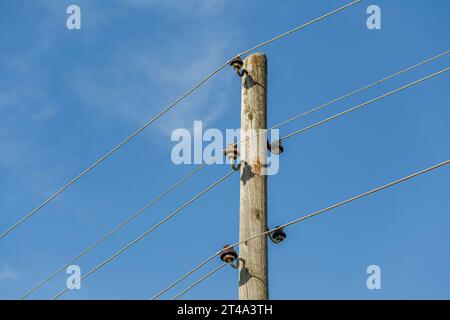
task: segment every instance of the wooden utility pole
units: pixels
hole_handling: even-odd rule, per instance
[[[265,55],[261,53],[255,53],[247,57],[244,61],[244,74],[242,78],[241,127],[241,160],[246,161],[241,165],[240,198],[240,237],[241,241],[267,230],[267,177],[266,173],[267,155],[267,138],[264,130],[267,126],[266,111],[267,85],[267,60]],[[268,300],[268,258],[267,237],[259,237],[240,245],[239,253],[239,280],[239,300]]]

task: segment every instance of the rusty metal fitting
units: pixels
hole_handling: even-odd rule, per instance
[[[286,233],[285,233],[283,228],[279,226],[277,226],[275,230],[270,233],[269,236],[271,240],[273,243],[278,244],[285,240],[286,236]]]
[[[270,144],[267,141],[268,150],[272,153],[276,155],[283,153],[284,149],[284,148],[282,145],[281,140],[276,140]]]
[[[229,245],[225,245],[222,250],[220,254],[220,258],[222,261],[227,263],[231,265],[235,262],[238,257],[238,255],[232,246],[230,249]]]
[[[244,64],[242,60],[238,55],[237,57],[235,57],[230,61],[230,65],[236,72],[239,76],[239,77],[243,77],[243,75],[247,72],[243,69],[242,68]]]
[[[238,163],[238,164],[237,166],[234,162],[230,164],[232,165],[231,166],[234,171],[238,171],[240,170],[242,161]]]

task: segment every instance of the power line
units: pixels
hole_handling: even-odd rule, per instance
[[[226,248],[230,248],[275,231],[281,227],[284,228],[299,222],[320,214],[356,200],[408,180],[448,164],[450,160],[446,161],[421,171],[374,189],[321,210],[315,212],[280,226],[231,245]],[[292,133],[282,138],[285,139],[305,131],[320,124],[324,123],[369,104],[422,82],[432,78],[449,70],[449,68],[444,69],[388,93],[362,104],[312,125]],[[346,95],[318,108],[312,109],[307,114],[325,106],[338,101],[374,86],[375,85],[418,67],[426,63],[437,59],[449,53],[450,51],[446,51],[446,52],[389,76],[378,81],[372,84],[352,92]],[[158,298],[182,281],[219,255],[222,251],[218,251],[213,255],[209,257],[193,269],[187,273],[163,290],[161,291],[151,298],[153,300]],[[269,129],[268,130],[281,126],[298,118],[303,115],[299,115]],[[197,281],[180,294],[184,294],[199,282]],[[213,270],[212,274],[208,274],[203,278],[200,279],[200,282],[214,274],[217,270]]]
[[[129,243],[106,260],[92,269],[82,277],[78,282],[80,282],[104,266],[110,262],[118,256],[127,250],[132,246],[144,238],[149,234],[166,222],[192,203],[205,194],[210,190],[224,181],[236,171],[232,170],[220,179],[202,191],[186,202],[181,206],[165,218],[138,237],[134,240]],[[52,300],[55,300],[70,289],[66,288],[53,297]]]
[[[346,110],[335,115],[301,129],[293,132],[281,138],[280,141],[285,140],[298,134],[325,123],[363,107],[389,96],[406,89],[413,86],[430,79],[436,76],[444,73],[450,70],[448,67],[437,72],[422,78],[404,86],[365,102],[361,104]]]
[[[204,164],[191,172],[171,187],[159,195],[146,205],[121,223],[90,246],[79,254],[69,262],[57,270],[45,279],[30,290],[19,299],[22,300],[26,298],[31,294],[40,288],[66,269],[66,268],[74,263],[83,256],[92,250],[110,237],[133,220],[168,194],[172,191],[178,187],[195,174],[203,168],[207,164]]]
[[[325,104],[310,110],[302,114],[298,115],[279,124],[274,126],[269,129],[265,130],[266,131],[279,127],[306,115],[349,97],[353,95],[368,89],[384,82],[395,77],[414,69],[424,64],[428,63],[448,54],[450,51],[447,51],[443,53],[419,63],[411,67],[402,70],[389,76],[375,82],[371,84],[349,93],[339,98],[333,100]],[[159,293],[152,298],[153,299],[157,298],[181,281],[204,265],[205,264],[213,259],[217,254],[209,258],[202,263],[170,286]],[[283,36],[287,35],[292,32],[289,32],[274,38],[266,42],[265,45]],[[255,50],[260,47],[257,46],[250,50]],[[417,83],[426,80],[425,78],[418,81]],[[406,86],[400,90],[406,89]],[[241,54],[245,54],[248,52],[244,52]],[[416,83],[409,85],[410,87]],[[294,29],[290,31],[296,31]],[[354,4],[352,3],[347,6]],[[444,72],[449,70],[445,70]],[[435,75],[429,76],[431,77]],[[393,94],[393,92],[389,94]]]
[[[280,139],[283,140],[305,131],[309,129],[334,119],[340,116],[360,108],[374,102],[412,86],[432,78],[449,70],[449,68],[445,68],[445,69],[425,77],[388,93],[340,113],[334,116],[302,129],[294,132]],[[346,201],[312,214],[289,223],[280,227],[285,227],[298,222],[315,215],[332,209],[336,207],[370,194],[404,181],[447,164],[449,161],[445,162],[412,175],[396,181],[392,183],[376,189],[354,198],[350,199],[350,201]],[[220,254],[220,251],[204,261],[199,265],[153,297],[152,299],[156,299],[193,273]],[[228,247],[230,248],[252,239],[250,238],[230,246]],[[256,236],[255,237],[267,234],[276,230],[276,228]],[[431,59],[434,60],[443,55],[448,54],[448,51]],[[414,68],[425,63],[425,61],[408,69]],[[383,79],[391,78],[396,75],[394,75]],[[285,122],[280,125],[286,124]]]
[[[302,221],[326,212],[359,199],[370,195],[393,186],[414,178],[421,175],[444,166],[450,164],[450,159],[423,170],[414,173],[389,183],[340,202],[320,210],[314,212],[300,218],[296,219],[277,227],[258,234],[230,245],[211,256],[206,259],[193,269],[184,275],[152,298],[154,300],[172,288],[177,284],[198,270],[219,255],[225,249],[232,248],[241,244],[252,240],[261,236],[267,235],[281,228],[285,228]]]
[[[425,64],[429,63],[449,54],[450,50],[448,50],[435,56],[431,58],[425,60],[414,65],[399,71],[395,73],[383,78],[363,87],[346,94],[340,97],[327,102],[317,107],[311,109],[284,121],[276,125],[272,126],[268,131],[285,125],[293,121],[319,110],[350,97],[356,94],[367,90],[378,85],[396,77],[405,73],[413,70]]]
[[[174,101],[140,128],[96,161],[81,173],[74,178],[56,192],[37,207],[27,214],[8,229],[0,235],[0,240],[7,236],[11,232],[17,228],[50,202],[62,193],[68,188],[82,177],[101,163],[126,144],[150,125],[195,91],[223,69],[230,63],[232,59],[228,59],[225,63],[204,78],[185,93]],[[241,56],[249,53],[266,45],[304,28],[312,24],[337,13],[363,0],[357,0],[322,16],[290,30],[282,34],[268,40],[235,56]]]
[[[282,138],[281,140],[286,139],[300,133],[324,123],[332,120],[338,117],[350,112],[367,105],[388,96],[405,89],[419,83],[427,80],[433,77],[443,73],[449,70],[449,67],[440,71],[420,79],[416,81],[395,90],[383,95],[352,108],[326,119],[304,128],[296,131]],[[179,283],[180,282],[203,266],[205,264],[215,258],[220,252],[219,252],[214,255],[208,258],[208,259],[198,266],[173,283],[168,287],[157,294],[151,298],[152,300],[156,299]]]
[[[199,87],[226,66],[229,62],[228,60],[227,62],[205,78],[186,93],[170,105],[147,123],[141,128],[135,132],[85,170],[43,203],[43,204],[28,214],[0,236],[1,239],[28,219],[45,205],[56,197],[83,176],[119,149],[156,120],[167,112]],[[148,205],[126,220],[91,246],[76,257],[68,264],[59,269],[49,277],[35,287],[24,296],[21,298],[24,298],[36,290],[54,277],[75,261],[98,245],[124,226],[143,212],[147,208],[152,205],[168,193],[174,189],[194,174],[190,174],[184,179],[158,197]],[[259,48],[299,30],[305,27],[343,10],[348,7],[361,1],[359,0],[347,5],[316,19],[269,40],[259,45],[240,54],[243,55]],[[203,166],[196,169],[195,173],[205,166]]]
[[[362,1],[363,0],[357,0],[350,3],[330,12],[310,21],[304,24],[297,27],[293,28],[288,31],[284,33],[274,37],[245,51],[237,55],[238,56],[242,56],[254,51],[275,41],[287,36],[304,28],[310,25],[320,21],[324,19],[342,11]]]
[[[258,136],[285,125],[291,122],[328,106],[335,103],[380,84],[395,77],[417,68],[420,66],[438,59],[450,53],[450,49],[438,55],[423,61],[386,77],[361,88],[353,91],[323,104],[286,120],[280,123],[253,135],[250,137]],[[296,131],[280,139],[283,140],[297,134],[301,133],[321,124],[332,120],[345,114],[393,94],[397,92],[436,76],[441,73],[448,71],[448,67],[436,73],[424,78],[420,79],[415,82],[379,97],[369,101],[364,104],[348,110],[326,119]],[[245,142],[249,137],[248,138],[240,140],[240,143]]]
[[[23,298],[34,291],[48,281],[61,272],[69,265],[103,241],[105,240],[115,232],[132,220],[146,209],[186,180],[196,172],[197,172],[207,164],[205,163],[175,185],[138,212],[116,228],[77,257],[41,283],[30,292],[26,294]],[[338,117],[374,102],[405,89],[409,87],[429,79],[442,73],[448,71],[449,67],[438,72],[418,80],[412,83],[374,99],[331,117],[290,134],[282,138],[283,140],[305,131],[318,125],[332,120]],[[439,55],[424,61],[409,68],[403,70],[395,74],[378,81],[373,84],[363,88],[367,88],[391,78],[396,75],[406,72],[405,70],[410,70],[424,64],[424,63],[432,61],[448,53],[448,51]],[[362,90],[362,89],[358,90],[345,96],[348,96]],[[282,123],[281,125],[285,124],[290,121],[288,120]],[[293,122],[294,117],[289,120]]]
[[[183,95],[173,102],[149,121],[143,126],[139,129],[133,133],[103,156],[96,161],[81,173],[60,189],[49,198],[33,210],[18,221],[6,231],[0,235],[0,240],[2,239],[18,227],[55,198],[63,192],[79,179],[109,157],[118,150],[126,144],[136,136],[144,130],[155,121],[166,113],[176,105],[196,90],[216,74],[228,65],[228,61],[211,73],[189,90]]]
[[[191,290],[192,289],[200,283],[213,275],[222,268],[228,264],[226,263],[224,263],[222,264],[207,274],[206,275],[195,282],[187,288],[181,292],[171,299],[172,300],[176,300],[184,294]]]
[[[286,120],[278,124],[273,126],[265,131],[269,131],[278,128],[298,119],[319,110],[350,97],[358,93],[362,92],[396,77],[445,56],[450,53],[450,49],[437,55],[420,62],[412,66],[408,67],[365,86],[323,104]],[[59,269],[24,295],[21,299],[25,298],[60,273],[68,266],[72,264],[82,256],[94,248],[139,215],[146,209],[155,203],[186,181],[196,173],[205,167],[210,162],[214,160],[213,158],[190,173],[169,189],[158,196],[148,205],[129,218],[91,246],[67,264]],[[242,139],[241,143],[245,141]]]
[[[150,300],[155,300],[168,291],[182,281],[198,270],[219,255],[221,251],[218,251],[218,252],[206,259],[201,263],[190,271],[184,275],[167,287],[153,296]]]
[[[266,235],[280,228],[284,228],[318,215],[326,212],[346,204],[350,203],[359,199],[393,186],[411,179],[426,173],[444,166],[450,164],[450,159],[440,163],[423,170],[414,173],[389,183],[358,195],[343,201],[330,206],[289,222],[277,227],[248,238],[231,245],[229,247],[237,246],[248,241],[250,241],[258,237]]]
[[[446,51],[441,53],[407,68],[401,70],[395,73],[385,77],[370,84],[350,92],[344,95],[329,101],[323,104],[316,107],[310,109],[300,114],[294,116],[284,121],[264,130],[255,134],[251,136],[252,137],[258,136],[285,125],[298,119],[336,103],[352,96],[356,94],[367,90],[375,86],[383,83],[387,81],[405,73],[413,70],[425,64],[429,63],[438,59],[445,56],[450,53],[450,49]],[[239,141],[241,144],[250,138],[248,137]],[[214,156],[209,162],[213,161],[215,158]],[[225,149],[221,150],[224,151]]]

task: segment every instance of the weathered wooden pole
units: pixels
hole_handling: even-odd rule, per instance
[[[241,165],[240,198],[240,237],[241,241],[267,230],[267,179],[265,163],[267,165],[267,138],[265,132],[267,125],[266,109],[267,87],[267,60],[265,55],[261,53],[255,53],[247,57],[244,61],[244,74],[242,78],[241,125],[241,145],[240,149],[241,159],[246,163]],[[259,237],[240,245],[239,253],[239,280],[239,300],[268,300],[268,258],[267,237]]]

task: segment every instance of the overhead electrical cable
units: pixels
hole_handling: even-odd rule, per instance
[[[151,298],[153,301],[165,293],[208,263],[220,255],[223,250],[229,249],[235,247],[259,237],[267,235],[281,228],[285,228],[318,215],[355,201],[396,185],[417,177],[424,174],[450,164],[450,159],[442,162],[420,171],[414,173],[376,188],[375,188],[363,193],[332,205],[325,208],[311,213],[274,228],[239,241],[228,246],[218,251],[203,261],[193,269],[181,277]]]
[[[374,82],[351,92],[332,100],[325,103],[319,106],[308,110],[300,114],[286,120],[278,124],[273,126],[267,130],[272,130],[278,128],[298,119],[336,103],[352,96],[358,93],[360,93],[369,89],[385,82],[417,68],[431,62],[443,57],[450,53],[450,49],[431,58],[427,59],[407,68],[401,70],[395,73]]]
[[[98,240],[88,247],[74,258],[51,274],[46,278],[22,296],[19,300],[23,300],[47,283],[55,277],[62,272],[69,266],[73,264],[86,254],[92,250],[128,224],[135,219],[140,215],[146,210],[155,204],[172,191],[178,187],[187,180],[200,170],[206,165],[204,164],[193,171],[180,180],[175,184],[152,200],[142,208],[135,213],[119,224],[113,229],[104,235]]]
[[[220,179],[206,188],[202,191],[186,202],[158,223],[146,231],[134,240],[129,243],[110,257],[98,265],[82,276],[80,280],[76,283],[79,283],[112,261],[131,247],[143,239],[159,227],[165,223],[198,199],[212,189],[224,181],[229,177],[236,171],[232,170]],[[52,298],[53,301],[68,291],[70,289],[66,288],[60,292]]]
[[[140,128],[134,132],[96,161],[74,178],[62,187],[38,206],[29,212],[0,235],[0,240],[2,239],[30,218],[50,202],[57,197],[78,180],[101,163],[143,131],[154,122],[165,114],[183,100],[190,95],[223,69],[232,61],[233,58],[226,61],[226,62],[193,86],[193,87],[170,104],[151,119]],[[362,1],[363,0],[357,0],[319,17],[270,39],[234,56],[242,56],[271,43],[285,37],[306,27],[342,11]]]
[[[450,68],[447,67],[435,73],[429,75],[399,88],[382,95],[351,108],[330,117],[288,134],[279,139],[281,141],[285,140],[294,136],[301,133],[330,121],[366,106],[380,100],[399,92],[430,79],[437,76],[442,74],[450,70]]]
[[[176,300],[180,297],[186,293],[191,290],[200,283],[207,279],[213,275],[222,268],[228,264],[226,263],[224,263],[214,269],[210,272],[196,281],[191,285],[181,292],[174,297],[173,296],[172,300]]]

